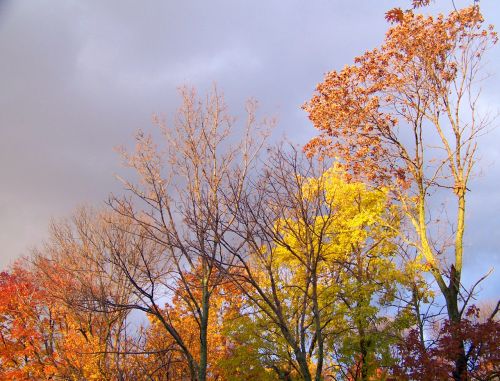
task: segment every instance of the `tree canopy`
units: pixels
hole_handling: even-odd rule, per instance
[[[49,239],[30,256],[0,274],[0,378],[22,380],[189,380],[193,381],[270,380],[423,380],[494,380],[500,377],[498,301],[480,307],[473,304],[481,278],[468,289],[463,281],[467,252],[464,243],[470,181],[477,163],[478,139],[489,123],[478,111],[483,56],[498,39],[492,26],[486,26],[478,5],[432,17],[415,13],[430,1],[413,1],[409,10],[393,9],[386,14],[391,25],[381,46],[366,52],[342,69],[329,72],[303,108],[320,134],[303,147],[268,143],[272,122],[259,118],[256,101],[247,102],[244,121],[231,115],[220,91],[215,86],[204,98],[186,86],[180,90],[182,104],[172,122],[155,117],[159,134],[137,133],[135,150],[120,150],[126,167],[134,173],[122,178],[124,195],[110,195],[104,208],[81,207],[70,219],[52,223]],[[449,201],[439,212],[436,206],[443,198]]]

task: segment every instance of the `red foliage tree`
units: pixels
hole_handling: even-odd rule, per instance
[[[53,315],[51,309],[46,306],[46,292],[36,285],[32,274],[19,266],[15,266],[11,272],[1,272],[0,278],[0,378],[21,380],[42,379],[48,378],[55,373],[59,361],[54,345],[55,336]]]
[[[394,369],[395,376],[402,380],[428,381],[433,380],[453,380],[454,360],[458,354],[456,348],[460,348],[459,343],[464,342],[468,375],[467,379],[476,380],[496,380],[500,375],[500,352],[497,345],[500,341],[500,322],[494,318],[497,308],[489,318],[484,321],[480,320],[479,309],[472,305],[460,323],[454,323],[448,320],[443,323],[428,347],[425,347],[420,339],[418,330],[411,330],[404,341],[398,347],[400,363]]]

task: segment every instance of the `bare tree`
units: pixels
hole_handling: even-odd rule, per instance
[[[132,336],[128,336],[128,310],[110,308],[107,301],[112,300],[119,305],[128,305],[135,300],[132,286],[116,261],[114,248],[119,245],[128,248],[134,244],[132,236],[112,236],[103,214],[98,214],[87,208],[81,208],[71,219],[52,224],[50,239],[43,247],[35,252],[34,263],[41,282],[56,305],[65,305],[73,316],[73,320],[78,324],[78,330],[86,341],[97,343],[93,353],[80,353],[84,356],[97,355],[100,360],[98,366],[102,377],[116,377],[120,380],[127,378],[132,371],[124,355],[132,348]]]
[[[291,362],[304,380],[322,379],[325,340],[324,333],[332,318],[326,311],[327,307],[320,300],[320,283],[335,282],[333,278],[322,278],[320,269],[325,254],[324,245],[331,239],[329,227],[334,217],[334,211],[324,193],[324,183],[320,176],[328,167],[327,161],[318,163],[311,160],[305,160],[302,154],[293,149],[289,152],[278,148],[270,154],[262,168],[263,175],[254,181],[232,211],[237,218],[236,229],[232,229],[232,241],[223,241],[233,255],[233,279],[244,291],[256,310],[268,316],[269,326],[265,329],[270,332],[278,331],[292,351],[289,355]],[[314,355],[316,361],[315,374],[311,374],[311,362]],[[314,184],[309,183],[311,178],[320,179]],[[237,182],[233,187],[236,194]]]
[[[124,306],[111,302],[112,306],[139,309],[157,318],[176,343],[187,360],[192,380],[205,381],[207,373],[209,344],[207,340],[207,331],[210,312],[210,299],[215,290],[227,279],[228,268],[231,264],[230,254],[221,243],[234,224],[234,216],[222,198],[231,183],[234,198],[230,201],[237,203],[247,180],[249,170],[267,134],[258,132],[259,126],[255,119],[255,101],[247,104],[247,119],[240,132],[235,130],[235,119],[229,115],[222,97],[215,88],[203,101],[199,99],[194,90],[184,88],[180,91],[182,98],[182,105],[174,121],[173,128],[169,128],[164,121],[157,119],[167,146],[165,152],[160,152],[150,136],[138,133],[136,151],[132,154],[123,153],[127,165],[135,170],[141,181],[137,184],[124,180],[125,186],[131,197],[127,198],[111,197],[109,203],[114,211],[129,221],[131,230],[127,230],[127,234],[139,234],[154,246],[154,252],[145,254],[142,250],[132,256],[117,252],[117,263],[134,287],[139,301],[134,305]],[[184,300],[197,323],[199,330],[199,354],[190,348],[169,315],[169,310],[160,308],[160,304],[170,300],[178,286],[182,289]],[[220,263],[225,263],[225,269],[221,268]]]

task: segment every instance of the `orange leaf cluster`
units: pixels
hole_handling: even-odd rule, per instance
[[[356,58],[354,64],[328,73],[324,81],[317,86],[315,96],[302,107],[308,112],[311,121],[321,134],[306,145],[305,150],[312,155],[317,153],[332,157],[347,167],[355,177],[361,176],[370,181],[395,182],[408,187],[407,176],[413,158],[404,149],[399,139],[400,129],[420,123],[425,119],[427,110],[433,107],[442,107],[438,100],[445,97],[458,74],[457,52],[470,48],[472,43],[481,46],[496,41],[496,35],[492,29],[483,27],[483,20],[478,7],[474,6],[452,13],[448,16],[426,17],[409,12],[391,11],[391,17],[399,20],[398,24],[389,29],[383,45]],[[477,49],[478,54],[482,54],[483,49]]]

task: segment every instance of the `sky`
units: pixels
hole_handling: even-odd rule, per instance
[[[315,87],[328,71],[341,68],[366,50],[379,46],[388,27],[383,14],[395,5],[408,6],[411,1],[269,0],[264,1],[230,0],[150,0],[146,1],[130,0],[0,0],[0,268],[4,268],[47,238],[48,227],[51,220],[69,216],[79,206],[86,204],[102,207],[110,192],[120,193],[121,185],[114,175],[124,172],[114,147],[132,144],[134,133],[139,129],[147,131],[152,128],[151,117],[156,113],[171,115],[179,105],[178,86],[195,86],[202,94],[215,83],[224,94],[231,111],[241,117],[245,100],[252,97],[259,101],[261,114],[276,117],[279,123],[275,133],[299,144],[304,144],[316,133],[300,106],[312,96]],[[480,141],[478,173],[470,188],[465,261],[467,279],[474,279],[495,265],[500,272],[500,127]],[[484,84],[480,107],[494,115],[500,108],[500,46],[496,46],[488,55],[485,70],[493,76]],[[481,0],[481,7],[487,22],[500,26],[500,3],[496,0]],[[500,276],[494,273],[484,285],[486,297],[494,297],[500,287]],[[451,8],[452,0],[439,0],[428,12]],[[468,3],[458,0],[454,3],[459,7]]]

